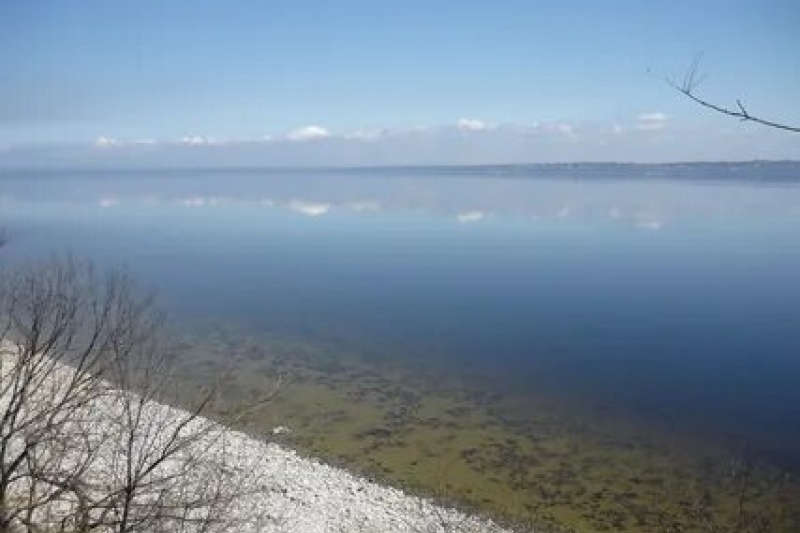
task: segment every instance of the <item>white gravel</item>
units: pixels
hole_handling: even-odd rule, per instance
[[[504,533],[508,531],[490,521],[438,506],[429,501],[354,475],[343,469],[324,464],[273,442],[261,441],[243,433],[227,429],[200,418],[187,427],[188,433],[210,425],[214,430],[192,445],[186,452],[218,472],[222,462],[226,478],[240,495],[226,511],[236,522],[235,528],[229,526],[228,531],[286,533],[432,533],[473,532]],[[120,450],[124,435],[117,435],[125,401],[136,396],[120,391],[111,391],[78,413],[65,431],[85,432],[91,427],[92,437],[102,444],[86,475],[98,492],[106,491],[120,480]],[[148,441],[136,443],[144,449],[153,441],[153,435],[186,416],[187,412],[150,401],[143,411],[147,421],[141,428]],[[179,455],[162,465],[160,472],[174,472],[176,468],[185,468],[185,457]],[[0,347],[5,370],[13,356],[7,344]],[[204,487],[205,480],[202,467],[198,471],[193,490]],[[0,396],[0,411],[7,409],[7,398]],[[58,505],[69,507],[71,501],[63,500]],[[27,486],[20,485],[16,488],[23,494]],[[2,371],[0,379],[7,380],[6,371]],[[69,464],[61,457],[59,465]],[[70,453],[81,454],[75,447]]]
[[[467,516],[458,511],[441,507],[393,488],[380,485],[358,477],[346,471],[300,456],[294,451],[275,444],[264,444],[240,434],[234,434],[235,441],[246,457],[261,457],[258,476],[266,481],[269,491],[264,494],[254,495],[252,505],[259,509],[262,518],[268,516],[275,531],[306,533],[349,532],[431,532],[480,531],[501,533],[503,530],[491,522]]]

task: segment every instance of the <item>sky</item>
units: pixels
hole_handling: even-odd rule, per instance
[[[0,5],[0,168],[34,167],[275,166],[510,163],[578,161],[653,161],[788,159],[800,158],[800,136],[728,118],[698,107],[664,83],[668,76],[680,77],[699,53],[706,78],[697,91],[712,101],[731,106],[740,98],[754,115],[800,125],[800,4],[795,0],[674,0],[670,2],[562,0],[431,1],[183,0],[1,0]]]

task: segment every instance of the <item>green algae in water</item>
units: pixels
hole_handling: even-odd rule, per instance
[[[738,512],[745,471],[731,461],[732,453],[722,445],[627,418],[597,417],[595,413],[542,393],[513,398],[484,390],[448,374],[393,359],[379,362],[334,345],[266,335],[251,335],[237,328],[205,328],[206,334],[187,336],[179,351],[186,383],[202,382],[230,364],[235,370],[223,387],[224,401],[231,406],[259,395],[277,375],[288,382],[272,402],[242,422],[244,429],[260,435],[279,424],[291,427],[288,444],[371,477],[467,507],[521,527],[583,532],[708,531],[709,522],[734,530],[743,515],[750,521],[741,527],[766,527],[765,531],[800,531],[800,482],[770,465],[760,463],[748,469],[743,513]]]

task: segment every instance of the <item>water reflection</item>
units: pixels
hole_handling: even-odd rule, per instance
[[[712,422],[728,435],[763,433],[763,445],[788,457],[800,439],[800,393],[795,386],[800,379],[800,207],[799,166],[782,166],[763,182],[763,167],[717,167],[672,168],[680,179],[644,172],[617,179],[598,170],[564,169],[542,177],[495,171],[459,172],[455,170],[261,171],[3,174],[0,178],[0,223],[9,226],[13,245],[3,253],[17,257],[70,249],[109,263],[124,263],[160,292],[161,300],[179,317],[220,319],[310,338],[335,339],[383,357],[452,369],[505,392],[548,391],[594,403],[613,404],[670,423],[689,417],[700,425]],[[733,173],[736,179],[707,179]]]
[[[316,203],[359,212],[423,210],[442,214],[468,212],[493,212],[526,216],[568,216],[579,213],[606,216],[613,218],[641,216],[651,211],[674,215],[728,215],[743,212],[798,212],[797,196],[784,191],[795,188],[800,178],[800,165],[781,165],[779,174],[769,174],[768,179],[760,177],[757,164],[737,167],[699,165],[680,172],[665,170],[654,176],[643,170],[618,176],[603,174],[599,179],[588,169],[578,169],[564,176],[552,176],[554,171],[532,176],[485,172],[444,172],[431,169],[400,171],[377,170],[341,171],[225,171],[77,172],[1,172],[0,177],[0,198],[6,203],[13,199],[54,199],[74,201],[96,201],[107,208],[122,202],[147,205],[177,203],[189,206],[217,206],[230,204],[297,205]]]

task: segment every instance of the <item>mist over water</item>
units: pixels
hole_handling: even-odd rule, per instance
[[[704,166],[647,171],[580,168],[522,173],[498,169],[432,169],[328,171],[243,171],[2,173],[0,177],[0,225],[7,226],[12,242],[3,252],[3,263],[65,250],[88,256],[102,264],[126,264],[143,285],[152,286],[175,319],[215,319],[303,337],[336,340],[379,357],[401,358],[409,364],[451,369],[508,395],[541,389],[585,404],[607,404],[668,425],[681,419],[725,438],[755,440],[766,453],[788,465],[800,465],[800,215],[800,167],[717,166]]]

